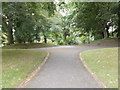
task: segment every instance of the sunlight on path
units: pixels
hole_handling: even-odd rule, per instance
[[[57,49],[62,48],[60,49],[65,48],[74,48],[78,46],[73,46],[67,45],[69,46],[66,45],[64,46],[59,46],[51,47],[39,48],[35,48],[38,49],[42,49],[40,50],[49,49]]]

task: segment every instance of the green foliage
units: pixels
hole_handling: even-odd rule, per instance
[[[82,43],[86,43],[87,37],[85,36],[81,36],[81,38],[80,38]]]
[[[111,37],[119,37],[118,33],[119,29],[118,24],[118,16],[119,16],[117,12],[119,10],[118,3],[116,2],[90,2],[92,3],[84,2],[79,3],[77,2],[62,2],[54,4],[53,2],[4,2],[3,5],[3,13],[2,17],[3,21],[2,23],[3,35],[4,33],[6,37],[7,35],[8,44],[19,43],[31,43],[38,42],[36,43],[42,42],[46,43],[49,41],[53,42],[55,44],[77,44],[79,43],[78,38],[84,43],[88,43],[94,39],[95,40]],[[114,31],[110,32],[109,31],[109,27],[114,27]]]
[[[39,39],[38,37],[40,33],[40,32],[44,33],[49,29],[48,26],[49,26],[48,23],[47,18],[53,15],[54,15],[54,13],[55,9],[56,9],[54,4],[53,3],[53,2],[38,3],[34,2],[4,2],[3,5],[3,32],[6,32],[8,36],[10,35],[13,39],[12,38],[12,42],[14,38],[15,43],[16,42],[21,43],[30,42],[34,42],[35,38],[38,41],[40,41],[40,37]],[[9,33],[9,31],[13,32],[13,28],[14,29],[14,33]],[[8,37],[9,40],[10,37]],[[10,30],[9,28],[10,26]],[[39,29],[41,30],[38,30]]]
[[[82,33],[90,33],[90,31],[93,35],[94,36],[96,37],[95,33],[96,34],[100,34],[96,36],[98,37],[94,39],[100,39],[106,37],[105,35],[108,35],[104,33],[107,33],[105,28],[108,27],[115,25],[117,26],[117,15],[116,10],[117,12],[118,3],[116,2],[117,3],[105,2],[94,2],[90,3],[86,2],[87,3],[83,2],[85,3],[76,3],[77,9],[75,17],[76,27],[81,28],[81,27],[84,28],[84,32]],[[111,22],[110,24],[106,24],[109,22]],[[102,34],[103,32],[104,34],[104,35]]]

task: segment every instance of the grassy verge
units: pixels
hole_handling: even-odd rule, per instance
[[[81,54],[81,56],[85,61],[87,65],[97,76],[107,87],[112,88],[117,88],[118,86],[118,48],[107,48],[105,49],[99,49],[86,51]]]
[[[56,46],[52,44],[38,43],[28,43],[26,44],[18,44],[8,45],[1,48],[6,49],[25,49],[32,48],[36,48],[49,47]]]
[[[15,49],[12,50],[8,49],[10,50],[5,49],[7,50],[3,50],[2,55],[2,66],[3,64],[2,71],[3,69],[2,74],[3,74],[2,77],[3,82],[2,83],[3,88],[13,88],[18,86],[27,76],[27,75],[37,68],[44,59],[47,54],[47,52],[40,51],[36,50],[21,50],[17,49],[19,50],[13,50]]]
[[[95,45],[101,45],[114,46],[118,46],[118,39],[114,38],[110,38],[106,39],[96,40],[90,43],[90,44]]]
[[[120,39],[114,38],[110,38],[106,39],[103,39],[92,41],[88,44],[80,44],[83,45],[87,45],[90,46],[88,45],[93,46],[118,46],[118,44],[120,44],[118,41]]]

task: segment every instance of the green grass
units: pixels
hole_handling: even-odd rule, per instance
[[[109,38],[107,39],[103,39],[92,41],[91,44],[100,45],[110,45],[108,44],[117,45],[118,43],[118,39],[116,38]]]
[[[87,65],[97,76],[108,88],[117,88],[118,86],[118,48],[107,48],[105,49],[99,49],[86,51],[81,54],[81,56]]]
[[[38,43],[27,43],[25,44],[16,44],[8,45],[1,48],[6,49],[25,49],[32,48],[36,48],[49,47],[56,46],[52,44]]]
[[[8,49],[2,51],[2,67],[3,65],[2,70],[3,70],[2,73],[2,81],[3,79],[2,84],[3,88],[13,88],[18,86],[27,76],[27,75],[37,68],[44,59],[47,54],[47,52],[45,52],[37,50],[26,50],[22,49],[24,50],[20,49],[22,50],[18,49],[14,50],[15,49],[11,50],[13,49],[9,50],[11,49],[7,50]]]

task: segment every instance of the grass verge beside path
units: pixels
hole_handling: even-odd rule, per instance
[[[49,47],[56,46],[52,44],[38,43],[27,43],[25,44],[16,44],[8,45],[1,48],[4,49],[23,49],[36,48]]]
[[[118,86],[118,48],[105,48],[107,49],[102,49],[90,50],[86,51],[82,53],[81,52],[81,57],[82,57],[86,64],[97,76],[108,88],[117,88]]]
[[[2,70],[2,81],[3,79],[2,84],[3,88],[14,88],[18,86],[27,76],[30,73],[37,68],[44,59],[46,57],[47,53],[47,52],[36,50],[26,50],[22,49],[24,50],[20,49],[22,50],[18,49],[16,50],[12,49],[14,50],[10,49],[9,50],[5,49],[7,50],[4,49],[2,53],[2,63],[3,67],[2,68],[3,72]]]

